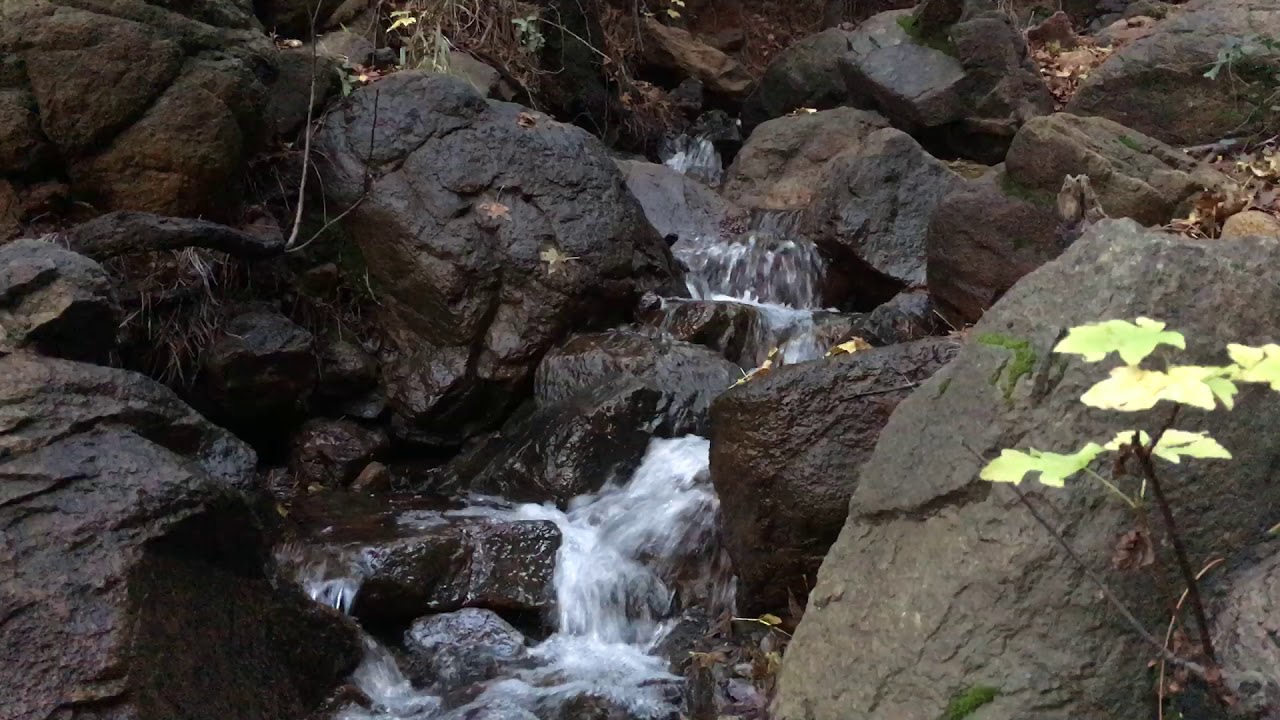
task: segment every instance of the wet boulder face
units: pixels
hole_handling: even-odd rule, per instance
[[[105,362],[116,347],[119,310],[107,275],[98,263],[51,242],[27,239],[16,241],[0,246],[0,347],[26,348],[42,354],[89,362]]]
[[[8,660],[0,666],[6,711],[13,717],[75,716],[192,719],[301,717],[312,711],[360,659],[355,631],[340,616],[310,601],[295,586],[270,576],[259,511],[264,502],[254,484],[255,455],[245,445],[199,416],[164,387],[130,372],[17,353],[0,358],[0,413],[8,420],[0,432],[0,526],[5,527],[5,552],[0,560],[0,650]]]
[[[726,198],[743,208],[771,210],[801,210],[808,205],[823,182],[828,161],[842,152],[860,146],[872,132],[889,126],[888,122],[879,114],[848,108],[836,109],[782,117],[766,122],[755,129],[727,172],[723,193]]]
[[[1203,76],[1218,60],[1220,52],[1227,49],[1230,38],[1272,38],[1280,36],[1280,4],[1270,0],[1192,0],[1153,28],[1152,32],[1119,50],[1100,66],[1091,71],[1066,109],[1073,114],[1102,116],[1172,145],[1193,145],[1214,142],[1224,137],[1249,134],[1265,126],[1267,113],[1260,108],[1278,87],[1274,75],[1276,59],[1264,53],[1251,57],[1242,79],[1249,84],[1231,81],[1225,68],[1216,80]]]
[[[660,287],[679,294],[679,277],[666,244],[652,227],[601,144],[585,132],[515,105],[483,99],[461,79],[404,71],[373,88],[357,90],[316,139],[327,161],[322,168],[330,201],[346,207],[364,198],[347,217],[347,228],[360,245],[372,279],[396,325],[401,358],[389,372],[389,402],[399,426],[425,443],[452,445],[500,423],[516,404],[543,353],[574,330],[605,326],[628,318],[643,291]],[[370,129],[376,116],[373,154],[369,155]],[[366,169],[371,175],[369,193],[365,193]]]
[[[764,319],[757,307],[743,303],[690,300],[667,300],[641,318],[645,324],[670,334],[674,338],[718,351],[727,359],[740,366],[758,367],[753,351],[757,345],[755,341],[764,331]]]
[[[455,612],[421,618],[415,621],[404,636],[404,645],[410,658],[406,670],[408,677],[420,687],[436,686],[442,690],[456,688],[497,677],[503,667],[526,656],[525,637],[493,611],[476,608],[466,608]]]
[[[871,336],[887,346],[940,334],[947,328],[938,314],[927,292],[923,290],[918,290],[900,293],[868,314],[866,322],[867,329]]]
[[[449,512],[421,501],[336,495],[306,499],[292,509],[302,528],[297,545],[286,553],[290,563],[299,565],[304,578],[308,562],[339,574],[329,580],[349,579],[358,586],[350,612],[366,623],[404,626],[425,615],[476,607],[502,612],[538,614],[548,611],[554,600],[553,576],[562,533],[553,522],[501,516],[489,517]]]
[[[780,677],[779,717],[792,720],[935,718],[973,686],[995,687],[999,694],[979,712],[983,717],[1028,719],[1147,717],[1151,711],[1151,652],[1010,491],[978,479],[979,467],[1006,447],[1068,452],[1128,429],[1161,427],[1169,415],[1165,406],[1146,413],[1102,413],[1078,401],[1086,390],[1105,377],[1114,360],[1095,365],[1050,352],[1066,329],[1107,318],[1159,317],[1186,337],[1187,349],[1166,356],[1176,364],[1221,364],[1227,343],[1264,344],[1280,339],[1280,240],[1252,238],[1205,244],[1143,229],[1131,220],[1104,220],[1085,233],[1065,254],[1024,278],[972,328],[957,358],[898,405],[861,471],[844,528],[824,561]],[[1159,466],[1193,569],[1214,557],[1236,558],[1267,537],[1280,496],[1270,431],[1280,419],[1280,406],[1266,388],[1243,388],[1233,412],[1183,414],[1178,428],[1206,431],[1234,454],[1230,462],[1194,461]],[[1133,513],[1098,483],[1080,479],[1059,490],[1024,481],[1022,488],[1058,528],[1069,528],[1070,544],[1147,628],[1164,628],[1169,619],[1163,587],[1182,587],[1181,579],[1113,568],[1117,538],[1136,527]]]
[[[711,477],[720,498],[725,541],[741,583],[738,595],[739,608],[746,612],[781,612],[789,608],[792,598],[802,605],[823,557],[842,527],[861,467],[871,455],[881,431],[896,406],[920,383],[948,362],[959,347],[955,341],[930,339],[780,368],[723,395],[712,407]]]
[[[553,405],[623,378],[635,378],[643,386],[662,395],[667,411],[658,429],[663,435],[706,434],[707,416],[712,400],[742,377],[738,367],[707,348],[657,335],[623,330],[579,335],[547,355],[539,366],[535,379],[535,396],[540,406]]]
[[[1170,146],[1105,118],[1058,114],[1031,119],[1015,136],[1006,161],[1008,180],[1031,192],[1057,194],[1067,175],[1087,175],[1099,197],[1104,211],[1109,217],[1131,217],[1147,225],[1163,225],[1179,214],[1190,197],[1201,190],[1228,187],[1230,180]]]
[[[1213,637],[1214,647],[1228,678],[1229,688],[1241,700],[1243,709],[1257,713],[1275,707],[1280,700],[1280,648],[1274,640],[1280,633],[1280,555],[1264,543],[1259,549],[1260,558],[1233,572],[1219,583],[1224,588],[1221,596],[1209,609],[1214,628]]]
[[[0,97],[0,139],[0,176],[22,171],[38,177],[68,176],[75,192],[101,210],[134,209],[170,214],[214,217],[229,214],[242,193],[243,161],[270,135],[264,119],[270,93],[279,93],[286,82],[277,76],[277,51],[256,22],[249,3],[224,0],[194,4],[127,2],[74,3],[57,0],[7,3],[0,12]]]
[[[523,502],[567,504],[576,496],[597,491],[609,481],[624,483],[640,463],[649,442],[667,415],[671,400],[636,379],[625,379],[593,387],[586,392],[554,403],[524,405],[494,435],[475,442],[450,468],[451,476],[474,491]]]
[[[641,20],[640,28],[644,34],[643,52],[645,61],[656,67],[681,73],[701,82],[708,92],[728,102],[741,102],[751,89],[753,81],[750,73],[735,59],[721,51],[704,43],[682,28],[663,25],[651,16]]]
[[[945,196],[963,183],[962,178],[931,156],[910,136],[893,128],[873,132],[858,149],[839,155],[829,163],[823,183],[802,222],[802,231],[822,249],[839,273],[848,279],[862,303],[872,307],[888,300],[902,290],[923,286],[926,278],[926,238],[930,219]]]

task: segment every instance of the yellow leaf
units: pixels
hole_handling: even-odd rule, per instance
[[[760,616],[759,620],[766,625],[775,626],[780,625],[782,621],[778,616],[766,613]]]
[[[1131,365],[1113,368],[1109,378],[1096,384],[1080,397],[1084,404],[1097,408],[1130,412],[1150,409],[1162,400],[1184,404],[1207,410],[1214,410],[1218,396],[1214,386],[1220,387],[1227,368],[1195,366],[1174,366],[1167,372],[1147,370]]]
[[[1008,449],[1002,450],[1001,455],[987,464],[980,473],[980,478],[987,481],[1020,484],[1028,473],[1037,473],[1042,484],[1052,487],[1063,487],[1066,479],[1088,466],[1105,448],[1095,443],[1088,443],[1084,448],[1072,454],[1064,454],[1038,451],[1034,449],[1023,451]]]
[[[1268,384],[1273,390],[1280,391],[1280,345],[1270,344],[1259,347],[1254,347],[1237,344],[1227,345],[1228,354],[1237,366],[1231,376],[1235,381]]]
[[[871,349],[872,346],[866,341],[856,337],[846,342],[837,345],[827,352],[827,356],[832,356],[842,354],[851,354],[863,350]]]

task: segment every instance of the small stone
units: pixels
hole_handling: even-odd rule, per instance
[[[1221,234],[1222,239],[1248,237],[1261,237],[1280,238],[1280,220],[1270,214],[1256,210],[1248,210],[1229,217],[1224,223]]]
[[[387,466],[379,462],[375,461],[368,464],[352,483],[351,490],[359,492],[380,492],[390,489],[392,477]]]

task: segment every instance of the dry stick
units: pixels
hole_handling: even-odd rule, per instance
[[[1159,653],[1162,658],[1207,679],[1207,670],[1204,666],[1176,655],[1150,633],[1114,593],[1103,579],[1074,551],[1066,540],[1030,502],[1026,495],[1015,484],[1009,483],[1009,487],[1032,516],[1054,539],[1069,557],[1103,593],[1108,602],[1116,609],[1136,633]],[[987,463],[981,454],[962,442],[963,447],[976,457],[980,464]]]
[[[1177,614],[1181,609],[1188,595],[1188,590],[1184,589],[1175,606],[1167,628],[1164,647],[1168,648],[1177,620]],[[1163,720],[1164,716],[1163,712],[1165,693],[1166,661],[1162,659],[1160,665],[1158,692],[1158,720]],[[1201,579],[1210,569],[1223,562],[1223,558],[1214,558],[1195,576],[1197,580]]]
[[[371,168],[374,149],[380,97],[380,88],[374,87],[374,103],[370,128],[369,149],[366,157],[362,193],[349,207],[327,222],[314,234],[302,244],[284,252],[295,252],[303,250],[321,236],[331,227],[357,208],[369,196],[372,185],[372,172]]]
[[[1175,406],[1166,424],[1152,440],[1149,448],[1141,443],[1137,433],[1135,433],[1132,446],[1144,476],[1151,486],[1165,523],[1169,538],[1174,550],[1175,556],[1182,574],[1197,622],[1200,638],[1205,655],[1211,664],[1218,665],[1212,642],[1209,623],[1199,590],[1196,575],[1192,568],[1170,507],[1151,459],[1151,453],[1165,432],[1175,423],[1182,406]]]
[[[297,243],[304,210],[305,195],[309,165],[310,150],[313,131],[312,125],[316,91],[318,60],[316,29],[322,2],[318,0],[310,18],[311,62],[311,72],[307,111],[304,132],[303,164],[294,223],[285,247],[286,252]]]

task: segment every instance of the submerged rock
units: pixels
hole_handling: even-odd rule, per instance
[[[5,530],[0,568],[0,651],[8,660],[0,666],[6,717],[51,717],[61,714],[102,717],[276,720],[307,715],[360,659],[355,629],[333,612],[310,601],[298,589],[265,571],[269,564],[260,511],[266,503],[254,480],[255,455],[249,448],[184,405],[172,392],[138,374],[17,353],[0,358],[0,459],[0,524]]]
[[[711,475],[720,499],[725,542],[741,582],[738,599],[740,612],[782,612],[794,602],[803,604],[822,558],[841,529],[861,469],[895,407],[920,383],[948,362],[958,349],[957,341],[930,339],[884,348],[865,350],[820,361],[782,367],[725,394],[714,403],[711,441]]]
[[[1101,413],[1080,403],[1081,393],[1106,376],[1107,365],[1092,364],[1050,352],[1067,328],[1108,318],[1158,317],[1186,337],[1187,349],[1167,355],[1181,364],[1223,363],[1226,343],[1264,344],[1280,338],[1280,242],[1270,238],[1205,243],[1142,229],[1131,220],[1098,222],[1061,257],[1022,279],[973,329],[958,357],[898,406],[861,471],[846,524],[826,557],[780,676],[779,716],[788,720],[933,718],[975,685],[994,688],[998,695],[980,714],[996,718],[1145,717],[1151,710],[1150,651],[1008,489],[977,478],[984,459],[1010,448],[1067,452],[1134,427],[1159,427],[1167,418],[1167,408],[1145,413]],[[1230,463],[1201,460],[1159,466],[1192,566],[1199,569],[1210,556],[1231,558],[1265,539],[1280,501],[1270,431],[1280,420],[1280,407],[1265,388],[1243,388],[1235,412],[1184,415],[1178,427],[1207,431],[1234,454]],[[1098,483],[1082,479],[1061,490],[1025,481],[1022,488],[1058,528],[1069,528],[1069,542],[1147,628],[1164,627],[1169,621],[1165,595],[1154,591],[1150,572],[1131,574],[1110,565],[1118,537],[1134,529],[1135,516]],[[1182,580],[1169,576],[1154,582],[1181,588]]]

